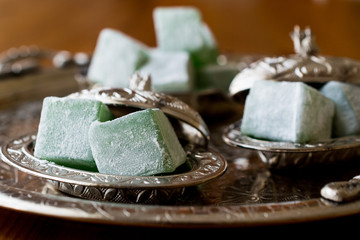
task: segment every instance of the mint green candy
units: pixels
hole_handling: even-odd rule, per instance
[[[334,114],[334,103],[315,89],[301,82],[279,82],[268,80],[257,80],[252,87],[246,100],[243,118],[241,126],[241,130],[243,134],[252,136],[256,138],[278,141],[295,142],[303,143],[331,138],[332,130],[332,122]]]
[[[96,46],[89,68],[87,77],[92,81],[108,87],[118,87],[122,88],[129,87],[130,79],[134,72],[147,62],[148,58],[148,50],[146,46],[132,38],[119,31],[108,29],[104,29],[100,32]]]
[[[141,175],[141,176],[172,172],[186,160],[186,155],[169,121],[162,111],[155,109],[148,109],[129,114],[111,121],[105,122],[94,122],[91,126],[89,132],[90,143],[94,158],[100,173],[120,175]]]
[[[150,52],[150,59],[144,66],[139,69],[139,72],[150,75],[151,76],[152,88],[154,91],[159,92],[171,93],[188,92],[193,90],[194,80],[194,69],[192,61],[188,52],[182,51],[178,51],[170,52],[158,50],[154,50]]]
[[[97,171],[97,167],[93,158],[88,137],[88,131],[92,122],[97,121],[106,121],[112,119],[113,117],[107,106],[101,102],[96,100],[49,97],[45,97],[43,103],[37,137],[34,152],[34,156],[40,159],[48,160],[56,163],[56,164],[79,169],[93,171]]]
[[[331,81],[324,85],[321,89],[322,94],[331,99],[335,104],[335,114],[333,126],[333,137],[339,137],[360,134],[360,87],[352,84],[344,83],[336,81]]]
[[[196,75],[196,80],[195,89],[200,90],[215,89],[220,90],[225,93],[227,93],[229,88],[230,84],[234,78],[239,72],[239,70],[236,66],[228,65],[209,64],[197,70]]]
[[[158,48],[165,51],[188,51],[191,55],[194,63],[196,67],[216,62],[218,51],[217,44],[208,26],[202,22],[202,18],[200,13],[196,8],[190,7],[156,7],[153,13],[154,24]]]

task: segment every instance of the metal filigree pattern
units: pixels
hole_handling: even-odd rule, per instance
[[[130,203],[153,204],[169,204],[175,201],[175,199],[185,194],[186,188],[184,187],[177,188],[157,189],[158,188],[150,189],[128,188],[113,188],[93,187],[74,184],[63,182],[54,182],[56,188],[60,191],[76,197],[79,197],[84,199],[104,201],[124,203]]]
[[[166,114],[179,120],[183,130],[188,138],[191,138],[190,141],[203,146],[207,146],[210,136],[209,129],[199,113],[194,110],[187,104],[175,97],[161,93],[146,91],[135,90],[127,88],[99,88],[97,89],[85,90],[69,95],[69,97],[95,99],[99,100],[108,105],[120,105],[143,109],[148,108],[159,108]],[[186,123],[187,126],[182,126]],[[191,125],[191,128],[187,127]],[[189,133],[185,131],[190,131]]]
[[[55,181],[59,190],[78,197],[89,199],[122,202],[151,203],[168,201],[180,194],[184,193],[185,188],[207,182],[220,176],[225,172],[227,165],[226,161],[218,154],[212,151],[204,150],[190,146],[185,147],[188,153],[187,162],[190,167],[188,171],[162,176],[120,176],[89,172],[60,166],[48,161],[38,159],[33,156],[33,148],[36,137],[35,135],[27,135],[11,141],[2,147],[1,152],[2,159],[13,166],[27,173]]]
[[[240,129],[241,121],[238,121],[225,128],[223,135],[223,140],[229,145],[251,149],[256,151],[262,161],[270,168],[298,168],[338,162],[354,159],[353,158],[360,155],[360,136],[352,136],[339,138],[335,138],[318,142],[302,144],[297,143],[269,141],[252,138],[242,134]]]
[[[151,84],[152,80],[150,75],[141,76],[140,72],[135,72],[131,78],[130,77],[129,88],[131,89],[145,91],[151,91]]]
[[[250,64],[250,66],[241,71],[233,80],[229,88],[230,95],[235,95],[243,91],[250,89],[254,81],[259,79],[283,81],[300,81],[312,84],[319,84],[334,80],[352,83],[359,83],[360,75],[360,62],[352,59],[339,57],[318,55],[318,50],[313,38],[313,36],[310,29],[305,29],[305,31],[300,31],[299,27],[295,26],[294,32],[291,35],[294,45],[295,54],[287,56],[271,57],[266,57]]]
[[[320,175],[318,169],[301,171],[296,174],[292,171],[271,171],[265,169],[256,152],[251,150],[239,147],[235,148],[224,143],[221,138],[224,127],[234,120],[239,119],[240,115],[230,118],[225,118],[220,122],[210,123],[211,135],[211,148],[221,153],[228,163],[227,171],[220,177],[206,183],[186,188],[185,193],[174,194],[175,202],[168,202],[164,204],[119,204],[114,202],[84,199],[60,192],[56,186],[46,179],[22,172],[0,160],[0,207],[14,209],[34,214],[46,215],[57,218],[64,218],[79,221],[137,226],[176,227],[223,227],[271,225],[275,225],[280,223],[301,222],[345,216],[359,213],[360,201],[354,201],[344,204],[337,204],[320,197],[320,189],[327,183],[334,181],[345,181],[358,174],[359,161],[355,161],[331,168],[321,168]],[[41,108],[41,102],[27,102],[18,107],[0,111],[0,145],[3,146],[20,135],[26,135],[37,127]],[[95,190],[93,195],[107,199],[115,193],[113,190],[102,192]],[[66,185],[65,187],[78,192],[83,192],[84,188],[77,186]],[[144,190],[138,200],[142,201],[149,193]],[[135,195],[128,193],[128,197],[133,203]],[[18,145],[17,153],[22,147]]]

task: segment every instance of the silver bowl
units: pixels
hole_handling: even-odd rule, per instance
[[[241,119],[225,128],[222,136],[224,141],[231,146],[246,148],[256,151],[260,159],[268,168],[275,169],[301,168],[305,167],[314,166],[322,164],[337,163],[344,161],[350,160],[357,156],[360,156],[360,136],[355,135],[346,137],[336,138],[332,138],[324,141],[312,142],[302,144],[298,143],[286,142],[270,141],[258,139],[242,134],[240,129],[241,123]]]
[[[225,172],[227,167],[227,163],[222,156],[214,151],[190,145],[184,147],[187,152],[186,168],[171,174],[155,176],[124,176],[104,174],[79,170],[71,168],[60,166],[54,163],[34,157],[33,152],[34,146],[36,142],[36,135],[30,134],[14,139],[1,147],[1,157],[3,161],[24,172],[32,175],[50,180],[55,186],[60,191],[79,198],[104,201],[127,203],[138,203],[151,204],[168,203],[175,199],[185,195],[188,187],[195,186],[217,178]]]
[[[87,89],[70,94],[68,97],[72,98],[95,99],[100,101],[107,105],[115,116],[116,117],[122,116],[127,114],[130,112],[148,108],[158,108],[164,112],[167,116],[176,121],[172,121],[173,125],[176,124],[174,127],[179,137],[187,140],[192,143],[207,147],[210,140],[210,132],[205,122],[197,111],[193,109],[187,104],[181,100],[175,97],[162,93],[124,88],[94,88],[89,90]]]

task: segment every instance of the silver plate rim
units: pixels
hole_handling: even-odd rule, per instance
[[[139,188],[143,189],[160,188],[176,188],[187,187],[201,184],[217,178],[224,174],[227,168],[227,162],[222,155],[211,149],[201,151],[195,147],[189,151],[191,160],[196,161],[197,166],[187,172],[175,174],[171,174],[162,176],[123,176],[106,174],[84,171],[67,167],[60,166],[48,161],[39,159],[33,156],[32,152],[28,147],[36,141],[36,134],[28,134],[11,140],[2,146],[0,154],[3,161],[21,171],[31,175],[55,181],[86,186],[112,188]]]
[[[327,140],[302,144],[298,143],[287,142],[271,141],[253,138],[249,136],[242,134],[240,127],[242,119],[241,119],[224,128],[222,137],[224,142],[232,146],[245,148],[253,150],[269,152],[295,153],[297,152],[302,153],[331,151],[335,150],[360,148],[360,135],[355,135],[338,138],[332,138]]]

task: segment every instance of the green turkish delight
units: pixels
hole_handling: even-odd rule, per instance
[[[360,87],[352,84],[339,82],[340,81],[330,81],[321,88],[322,94],[331,99],[335,104],[335,113],[333,125],[333,137],[339,137],[358,134],[360,133]]]
[[[153,14],[157,44],[159,49],[165,51],[186,51],[190,53],[196,67],[216,62],[218,51],[217,45],[213,35],[207,25],[202,22],[202,17],[200,13],[196,8],[190,7],[156,7]]]
[[[235,76],[239,73],[239,69],[235,66],[229,65],[209,64],[197,70],[196,75],[196,89],[198,90],[215,89],[220,90],[225,93],[227,93],[229,88],[230,84]]]
[[[162,111],[158,109],[148,109],[135,112],[107,122],[94,122],[91,126],[89,132],[90,143],[93,155],[100,173],[122,175],[151,175],[169,172],[173,172],[176,168],[184,163],[186,159],[186,154],[181,145],[169,121]]]
[[[100,32],[96,46],[88,71],[88,78],[92,81],[108,87],[120,87],[122,88],[129,87],[129,80],[136,70],[140,68],[148,59],[148,48],[143,44],[119,31],[108,29],[104,29]]]
[[[177,51],[171,52],[161,51],[156,49],[151,51],[149,61],[143,66],[139,70],[140,73],[146,74],[151,76],[152,89],[157,92],[188,92],[193,89],[194,75],[194,69],[192,61],[188,52],[182,51]]]
[[[317,90],[301,82],[280,82],[269,80],[258,80],[253,85],[246,100],[243,118],[241,126],[241,130],[244,134],[252,136],[256,138],[278,141],[297,142],[302,143],[331,138],[332,128],[332,122],[334,114],[334,104],[331,100],[324,96]]]
[[[95,100],[51,97],[45,97],[43,103],[37,137],[34,152],[34,156],[38,158],[48,160],[64,166],[92,171],[97,171],[96,164],[93,158],[88,137],[88,131],[92,122],[97,121],[106,121],[114,118],[106,105],[99,101]]]

